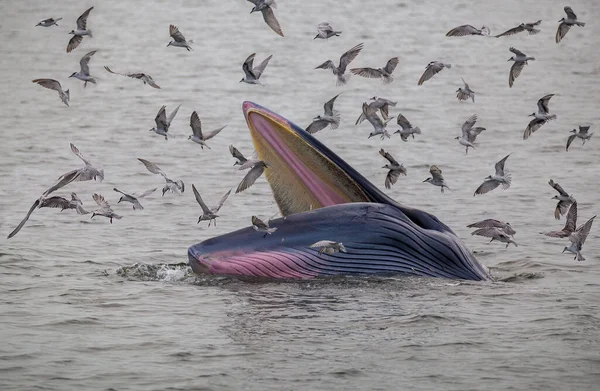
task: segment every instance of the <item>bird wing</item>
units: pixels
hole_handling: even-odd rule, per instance
[[[336,244],[336,242],[328,240],[321,240],[310,245],[309,247],[312,248],[318,248],[329,247],[335,244]]]
[[[246,0],[248,1],[255,5],[255,6],[258,5],[259,1],[260,2],[264,0]]]
[[[383,148],[379,150],[379,154],[386,159],[393,165],[399,165],[399,163],[395,160],[391,154],[387,152],[383,149]]]
[[[357,75],[367,78],[379,78],[383,75],[380,70],[372,68],[366,67],[364,68],[354,68],[350,70],[351,73]]]
[[[212,211],[213,213],[217,213],[221,208],[227,199],[231,192],[231,188],[228,192],[223,195],[218,204],[213,207]]]
[[[397,181],[401,173],[401,171],[397,170],[389,170],[386,176],[385,182],[384,184],[387,189],[390,189],[392,185],[394,185]]]
[[[268,228],[268,224],[263,221],[256,216],[252,216],[251,221],[253,225],[258,227],[261,228]]]
[[[463,82],[464,86],[466,90],[470,90],[468,83],[464,80],[465,79],[461,77],[461,79]]]
[[[83,39],[83,36],[75,35],[69,40],[66,51],[69,53],[73,50],[77,48],[79,46]]]
[[[35,79],[31,81],[45,88],[57,91],[60,93],[64,93],[63,92],[61,85],[57,80],[51,79]]]
[[[256,53],[252,53],[244,62],[242,66],[242,68],[246,76],[255,79],[257,78],[253,72],[253,61],[255,57]]]
[[[80,16],[79,17],[76,22],[77,26],[78,29],[82,30],[86,30],[87,26],[87,19],[89,15],[89,14],[94,7],[93,6],[88,9]]]
[[[524,132],[523,139],[527,139],[531,134],[535,132],[548,121],[544,120],[535,118],[534,119],[530,121]]]
[[[548,94],[538,100],[537,104],[539,112],[542,113],[548,114],[549,113],[549,109],[548,105],[549,101],[554,95],[555,94]]]
[[[195,111],[191,114],[190,121],[190,125],[192,129],[193,135],[203,140],[203,138],[201,126],[201,121],[196,111]]]
[[[365,103],[363,103],[363,113],[365,117],[374,128],[376,129],[380,127],[383,127],[383,121],[379,117],[377,114],[375,109],[369,105]]]
[[[390,59],[389,59],[384,68],[384,69],[388,74],[392,74],[399,62],[399,58],[398,57],[394,57]]]
[[[151,189],[150,189],[141,194],[136,196],[138,198],[142,198],[146,197],[151,194],[155,192],[157,189],[158,188],[153,188]]]
[[[576,20],[577,18],[576,14],[575,14],[570,6],[566,6],[565,5],[564,10],[567,15],[569,19]]]
[[[155,121],[157,128],[166,128],[169,126],[168,125],[166,117],[166,107],[164,104],[159,110],[155,118]]]
[[[434,165],[431,165],[429,170],[434,180],[439,180],[443,181],[442,171],[438,166]]]
[[[529,24],[532,26],[537,26],[541,24],[542,20],[538,20],[537,22],[531,23]]]
[[[345,72],[345,71],[349,63],[353,61],[357,56],[363,48],[363,43],[360,43],[346,52],[340,57],[340,61],[338,69],[339,69],[340,74],[346,73]]]
[[[594,216],[588,220],[585,224],[578,228],[576,232],[578,237],[579,243],[581,246],[584,244],[591,229],[591,227],[596,216]]]
[[[560,195],[569,197],[569,195],[559,184],[550,179],[548,183],[548,184],[556,190]]]
[[[471,234],[480,236],[493,238],[495,237],[502,236],[504,233],[497,228],[493,227],[489,228],[483,228],[476,230]]]
[[[263,17],[263,18],[266,23],[274,32],[283,37],[284,35],[282,31],[278,21],[274,14],[273,10],[269,5],[261,10]]]
[[[471,228],[500,228],[504,226],[505,224],[497,220],[493,219],[487,219],[469,225],[466,227]]]
[[[495,171],[497,176],[504,176],[504,166],[506,161],[510,155],[509,153],[507,156],[506,156],[501,160],[495,164]]]
[[[466,92],[465,93],[463,89],[459,89],[457,92],[457,98],[460,100],[468,100],[470,96],[470,94]]]
[[[325,120],[321,119],[316,119],[318,120],[315,120],[305,129],[308,133],[313,134],[323,129],[329,125],[329,122]]]
[[[590,127],[591,126],[579,126],[579,133],[582,134],[587,134]]]
[[[182,105],[178,105],[170,114],[167,120],[168,122],[168,126],[170,126],[179,109],[181,106]]]
[[[71,143],[70,145],[72,152],[84,162],[86,166],[91,166],[91,164],[89,160],[88,160],[83,156],[75,145]]]
[[[405,130],[407,129],[411,129],[412,127],[411,123],[410,123],[404,115],[400,114],[398,114],[397,119],[397,124],[402,127],[401,128]]]
[[[134,77],[133,74],[125,74],[112,71],[108,66],[104,66],[104,69],[110,73],[119,75],[129,77]]]
[[[7,239],[9,239],[15,236],[22,228],[28,220],[35,209],[39,206],[41,200],[37,199],[32,205],[24,218],[19,224],[7,237]]]
[[[473,127],[477,120],[477,116],[478,115],[474,114],[468,118],[464,123],[461,128],[462,130],[462,134],[465,139],[467,139],[469,135],[469,130]]]
[[[333,116],[333,109],[334,103],[337,98],[340,94],[338,94],[324,104],[324,111],[325,115],[329,116]]]
[[[111,209],[109,204],[102,195],[95,193],[92,195],[94,201],[99,205],[101,209]]]
[[[525,65],[525,62],[517,61],[515,61],[513,65],[511,67],[509,74],[509,87],[513,87],[511,86],[513,85],[515,80],[520,74]]]
[[[172,38],[177,42],[186,42],[186,40],[182,33],[181,33],[177,27],[171,24],[169,27],[169,33]]]
[[[78,178],[80,174],[80,170],[73,170],[59,177],[59,182],[50,188],[46,190],[43,194],[43,196],[46,196],[59,189],[76,180],[78,180]]]
[[[248,172],[238,186],[236,190],[236,194],[242,192],[252,186],[257,179],[263,174],[265,168],[265,164],[255,164]]]
[[[510,47],[509,50],[510,51],[516,55],[519,56],[527,56],[524,53],[517,49],[513,47]]]
[[[150,75],[145,75],[147,76],[146,80],[145,80],[147,84],[154,88],[159,89],[162,87],[158,86]]]
[[[474,27],[470,25],[461,25],[450,30],[446,35],[446,36],[453,37],[464,36],[469,35],[478,34],[479,30]]]
[[[571,144],[576,137],[576,135],[572,135],[568,137],[566,145],[566,150],[567,152]]]
[[[232,145],[230,145],[229,148],[229,150],[232,156],[237,159],[242,163],[246,161],[247,160],[243,154],[236,148]]]
[[[211,212],[210,210],[204,202],[196,188],[194,184],[192,184],[192,189],[196,200],[202,209],[204,214],[208,214]]]
[[[47,198],[42,200],[40,204],[40,208],[44,207],[51,208],[70,209],[71,205],[70,201],[62,197],[58,196],[52,196],[54,197]]]
[[[113,188],[114,191],[119,193],[127,197],[133,198],[137,198],[133,196],[134,195],[128,194],[120,190],[115,187],[116,188]]]
[[[480,195],[485,194],[499,186],[500,182],[493,180],[487,180],[489,181],[484,181],[476,190],[474,194],[475,195]]]
[[[90,52],[85,55],[80,59],[80,63],[81,73],[86,74],[84,75],[89,75],[89,62],[91,58],[96,52],[96,50]]]
[[[221,127],[216,129],[209,132],[205,132],[204,136],[204,140],[208,140],[214,137],[222,131],[227,125]]]
[[[443,66],[439,63],[435,63],[435,62],[429,64],[421,77],[418,82],[418,85],[421,85],[426,81],[430,79],[436,74],[440,72],[443,68]]]
[[[559,24],[555,37],[555,42],[558,43],[561,41],[570,29],[571,26],[563,22]]]
[[[316,69],[329,69],[335,72],[336,68],[334,64],[331,60],[327,60],[327,61],[320,65],[315,68]]]
[[[251,70],[257,79],[261,76],[268,64],[273,55],[270,55],[257,66]]]
[[[565,227],[564,227],[563,231],[570,233],[576,231],[577,224],[578,210],[577,202],[573,202],[570,207],[567,214],[566,219]]]
[[[166,176],[159,167],[155,164],[147,160],[140,158],[137,159],[144,164],[148,171],[149,171],[154,174],[158,174],[164,176],[162,177],[167,178]]]
[[[500,37],[513,35],[521,32],[525,31],[525,28],[522,26],[518,26],[513,28],[512,28],[498,35],[496,35],[497,38]]]

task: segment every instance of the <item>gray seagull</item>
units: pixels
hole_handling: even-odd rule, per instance
[[[91,7],[85,11],[76,21],[77,29],[70,32],[73,36],[68,43],[66,51],[69,53],[73,50],[79,46],[82,41],[84,36],[92,37],[92,31],[87,29],[87,19],[91,10],[95,7]]]
[[[555,40],[558,45],[561,41],[570,29],[574,25],[581,27],[585,27],[585,23],[578,21],[576,15],[570,6],[565,6],[564,10],[567,15],[567,18],[563,18],[559,21],[559,25],[556,33]]]
[[[35,79],[31,81],[45,88],[57,91],[60,99],[65,105],[69,106],[70,95],[69,90],[63,91],[61,84],[57,80],[51,79]]]
[[[574,197],[570,195],[557,183],[550,179],[548,183],[551,187],[555,189],[559,194],[552,197],[552,199],[558,200],[555,210],[554,215],[557,220],[569,210],[569,206],[576,201]]]
[[[317,34],[313,39],[328,39],[335,36],[339,36],[343,33],[340,31],[336,31],[332,28],[328,22],[323,22],[318,25],[317,28],[318,33]]]
[[[63,19],[61,18],[49,18],[47,19],[41,20],[36,26],[46,27],[50,27],[55,25],[58,26],[57,22]]]
[[[462,132],[462,136],[457,136],[455,139],[459,140],[459,144],[466,147],[466,153],[468,153],[468,147],[475,148],[474,144],[477,137],[482,131],[486,130],[486,128],[480,127],[473,127],[478,119],[476,114],[474,114],[465,121],[461,128]]]
[[[89,62],[91,58],[96,52],[95,50],[90,52],[83,56],[80,60],[80,71],[72,73],[69,77],[73,77],[78,79],[84,81],[84,88],[86,87],[88,82],[96,84],[96,79],[90,76],[89,66]]]
[[[217,214],[220,209],[231,193],[231,189],[220,199],[219,203],[211,208],[207,206],[201,197],[194,184],[192,184],[192,189],[196,200],[202,209],[203,213],[198,219],[198,223],[208,220],[209,222],[209,228],[213,220],[216,228],[216,218],[219,217]]]
[[[421,77],[418,82],[418,85],[421,85],[426,81],[430,79],[445,68],[451,69],[452,65],[450,64],[446,64],[441,62],[435,61],[431,61],[426,67],[426,69]]]
[[[164,196],[166,192],[179,193],[183,193],[185,189],[185,186],[182,180],[172,180],[166,176],[162,170],[155,164],[147,160],[140,158],[137,159],[144,164],[148,171],[154,174],[159,174],[165,179],[166,183],[162,190],[162,196]]]
[[[250,84],[257,84],[262,85],[259,80],[261,76],[273,55],[270,55],[257,66],[253,68],[253,63],[256,53],[252,53],[245,61],[242,66],[242,68],[246,76],[239,81],[244,82]]]
[[[523,139],[527,139],[542,126],[549,121],[556,119],[557,116],[554,114],[550,114],[548,105],[550,100],[555,94],[548,94],[538,100],[537,104],[538,108],[538,113],[535,112],[529,115],[535,117],[529,123],[526,128],[523,135]]]
[[[112,71],[108,66],[104,66],[104,69],[110,73],[119,75],[136,79],[143,81],[144,84],[147,84],[152,87],[158,89],[161,87],[156,84],[151,76],[144,73],[125,73],[125,74]]]
[[[187,41],[183,35],[176,26],[171,24],[169,27],[169,34],[173,40],[168,43],[167,47],[172,46],[177,47],[181,47],[186,48],[187,51],[191,51],[192,49],[190,45],[194,42],[191,40]]]
[[[139,195],[133,193],[131,194],[126,193],[116,188],[113,188],[114,191],[120,193],[122,195],[117,203],[124,202],[129,202],[133,204],[133,210],[143,210],[144,208],[139,201],[140,198],[143,198],[151,194],[157,190],[157,188],[150,189]]]
[[[202,132],[201,122],[199,116],[195,110],[190,117],[190,126],[192,129],[193,135],[191,135],[187,138],[194,142],[200,144],[201,148],[205,146],[210,149],[210,147],[204,142],[214,137],[226,127],[226,125],[214,130],[207,132]]]
[[[273,8],[276,8],[276,4],[274,0],[247,0],[254,5],[250,13],[261,12],[265,22],[274,32],[283,37],[284,35],[282,31],[278,21],[274,15]]]
[[[389,170],[386,176],[385,183],[385,188],[390,189],[392,185],[396,183],[400,175],[407,175],[407,171],[405,167],[397,162],[392,155],[387,152],[383,149],[380,149],[379,154],[383,157],[389,161],[389,163],[382,167]]]
[[[469,225],[466,227],[471,228],[497,228],[503,230],[506,234],[514,237],[516,233],[509,222],[502,222],[498,220],[492,219],[487,219]]]
[[[336,85],[342,85],[346,83],[351,75],[345,73],[348,65],[355,59],[363,48],[363,43],[360,43],[343,54],[340,58],[339,65],[336,67],[332,60],[328,60],[314,69],[330,69],[337,78]]]
[[[165,137],[165,140],[169,140],[167,135],[170,128],[171,124],[179,109],[181,105],[177,106],[171,113],[167,119],[166,112],[166,107],[167,106],[163,105],[157,114],[155,118],[156,127],[154,127],[149,130]]]
[[[590,126],[579,126],[579,133],[576,129],[572,129],[571,133],[574,133],[568,137],[566,147],[566,151],[568,151],[569,147],[575,138],[579,138],[583,140],[582,146],[583,145],[585,145],[586,141],[590,140],[593,135],[593,133],[588,133]]]
[[[373,102],[368,103],[368,106],[376,111],[379,110],[384,120],[387,120],[389,116],[389,106],[396,106],[397,102],[396,102],[380,97],[375,96],[369,99]],[[365,116],[362,111],[355,124],[355,125],[359,125],[361,123],[365,120]]]
[[[306,129],[307,132],[313,134],[329,126],[333,130],[337,129],[340,123],[340,113],[332,108],[336,99],[340,94],[338,94],[324,104],[324,116],[319,115],[313,119],[313,121]]]
[[[253,229],[258,232],[263,232],[266,234],[262,237],[264,238],[268,235],[272,234],[278,229],[275,227],[270,227],[269,225],[269,221],[265,222],[257,217],[258,216],[252,216],[251,220]]]
[[[347,253],[346,249],[342,243],[328,240],[322,240],[309,245],[310,248],[318,249],[318,254],[326,254],[331,255],[340,252]]]
[[[390,138],[390,136],[386,128],[387,124],[394,118],[390,117],[384,121],[378,116],[374,108],[370,107],[367,103],[363,103],[363,113],[368,122],[374,127],[374,131],[369,134],[368,138],[370,138],[377,135],[381,135],[382,141],[385,137]]]
[[[504,190],[508,189],[511,184],[511,177],[510,173],[505,172],[504,166],[506,161],[510,155],[509,154],[495,164],[495,174],[490,176],[486,177],[483,183],[478,187],[474,193],[474,195],[480,195],[485,194],[501,185]]]
[[[230,145],[229,150],[231,154],[236,160],[236,162],[232,165],[234,166],[238,165],[242,166],[246,166],[248,162],[249,163],[251,164],[246,168],[249,168],[258,162],[256,151],[250,159],[248,159],[236,148],[232,145]]]
[[[400,133],[400,135],[402,140],[406,142],[411,135],[414,140],[414,134],[421,134],[421,131],[419,127],[415,127],[408,121],[404,115],[398,113],[397,120],[397,124],[402,128],[393,133]]]
[[[535,60],[535,58],[527,55],[513,47],[508,50],[515,54],[515,56],[513,56],[507,61],[515,61],[511,67],[509,74],[509,87],[512,87],[515,80],[519,76],[525,65],[527,65],[529,60]]]
[[[494,227],[489,228],[481,228],[476,230],[471,234],[474,235],[481,236],[491,238],[490,243],[495,240],[501,242],[506,243],[506,248],[508,248],[509,244],[513,244],[518,248],[518,243],[513,240],[504,230]]]
[[[354,68],[350,70],[351,73],[357,75],[367,78],[381,78],[384,83],[390,83],[394,80],[392,74],[398,64],[399,60],[398,57],[392,57],[386,64],[383,68],[371,68],[367,67],[361,68]]]
[[[489,28],[483,25],[480,30],[471,25],[462,25],[457,27],[450,30],[445,36],[451,37],[455,37],[472,35],[489,36],[490,32]]]
[[[541,232],[541,234],[545,235],[550,237],[561,238],[569,237],[571,233],[576,231],[577,224],[578,206],[575,200],[571,205],[569,209],[566,217],[566,221],[565,225],[563,229],[559,231]]]
[[[99,208],[93,211],[90,218],[92,219],[96,216],[100,216],[105,217],[109,219],[111,224],[114,218],[119,220],[123,217],[114,212],[111,207],[109,203],[105,200],[103,196],[95,193],[93,196],[93,200],[98,204]]]
[[[434,165],[430,166],[430,170],[431,177],[430,177],[423,181],[423,183],[427,182],[435,186],[439,186],[441,188],[441,192],[444,193],[444,187],[450,189],[446,184],[442,175],[442,171],[438,166]]]
[[[101,183],[104,179],[104,173],[103,169],[98,169],[93,166],[90,161],[83,156],[75,145],[71,143],[70,146],[72,152],[84,162],[85,166],[81,168],[70,171],[62,175],[59,179],[60,180],[63,178],[68,177],[74,172],[78,174],[74,180],[76,181],[80,181],[99,180]]]
[[[262,175],[264,171],[269,165],[265,162],[259,160],[252,165],[248,165],[248,162],[240,167],[240,170],[246,166],[251,168],[242,180],[238,186],[236,190],[235,194],[242,192],[252,186],[258,178]]]
[[[467,100],[471,98],[473,103],[474,103],[475,93],[474,91],[470,89],[469,85],[465,82],[463,78],[461,77],[462,80],[464,84],[464,87],[459,88],[456,92],[457,92],[457,97],[459,101]]]
[[[528,35],[533,35],[537,34],[541,31],[540,30],[535,28],[537,26],[543,21],[541,20],[536,21],[538,22],[528,23],[522,23],[518,26],[510,29],[500,34],[495,36],[496,38],[500,37],[513,35],[522,32],[526,31],[530,34]]]
[[[591,218],[574,232],[569,235],[569,240],[571,241],[571,245],[563,249],[563,253],[566,251],[575,254],[575,259],[578,261],[585,261],[585,259],[581,253],[582,247],[589,234],[591,227],[596,216],[594,216]]]

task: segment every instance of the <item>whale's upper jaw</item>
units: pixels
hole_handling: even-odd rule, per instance
[[[377,202],[386,203],[390,200],[374,186],[326,147],[304,130],[275,113],[252,102],[243,102],[243,110],[258,157],[269,164],[265,174],[281,212],[285,216],[327,206],[351,202]]]

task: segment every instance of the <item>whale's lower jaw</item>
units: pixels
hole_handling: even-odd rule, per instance
[[[306,279],[323,276],[350,275],[382,275],[399,274],[469,280],[490,280],[487,269],[479,264],[455,235],[451,232],[432,230],[419,227],[395,206],[375,203],[352,203],[332,206],[271,221],[271,226],[279,228],[274,233],[265,237],[263,233],[256,232],[250,227],[207,240],[188,249],[189,262],[195,273],[274,278]],[[310,248],[311,244],[323,240],[330,240],[344,243],[347,253],[319,254],[317,250]]]

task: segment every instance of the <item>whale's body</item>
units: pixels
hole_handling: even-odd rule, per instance
[[[265,173],[284,217],[270,221],[270,226],[278,228],[273,234],[265,236],[249,227],[204,241],[190,247],[188,251],[189,263],[196,273],[277,278],[312,278],[320,276],[400,274],[473,280],[490,280],[488,272],[450,229],[431,214],[399,204],[388,197],[336,155],[305,131],[281,117],[255,104],[244,102],[244,111],[259,157],[271,164]],[[321,254],[309,245],[322,240],[343,242],[347,253]]]

